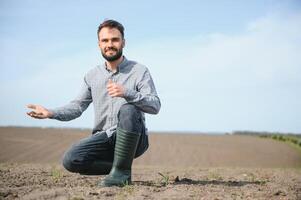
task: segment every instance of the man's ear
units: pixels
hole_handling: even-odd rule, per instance
[[[122,46],[124,49],[125,45],[125,39],[123,39]]]

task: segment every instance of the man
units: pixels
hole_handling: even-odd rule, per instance
[[[87,108],[91,102],[93,102],[95,118],[95,122],[92,135],[75,144],[64,154],[63,165],[68,171],[89,175],[98,175],[109,174],[98,184],[102,186],[120,186],[131,183],[131,168],[133,159],[143,154],[148,149],[148,137],[145,122],[144,113],[157,114],[161,108],[160,100],[158,96],[150,73],[146,67],[133,61],[127,60],[123,55],[123,49],[125,45],[124,32],[124,28],[119,22],[112,20],[105,20],[98,28],[98,44],[102,54],[106,61],[103,65],[98,66],[91,70],[84,76],[84,80],[82,88],[79,94],[75,99],[65,106],[54,109],[47,109],[39,105],[30,104],[26,107],[33,109],[26,114],[34,118],[41,119],[49,118],[64,121],[68,121],[79,117]]]

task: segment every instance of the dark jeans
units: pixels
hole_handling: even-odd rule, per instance
[[[109,174],[114,158],[114,152],[117,132],[115,131],[111,137],[108,137],[105,131],[100,131],[102,132],[97,132],[90,136],[81,140],[75,144],[65,153],[62,161],[63,165],[68,171],[75,172],[82,174],[90,175],[94,175]],[[135,158],[141,156],[147,149],[149,145],[148,142],[148,136],[143,122],[141,113],[134,105],[130,104],[124,104],[120,109],[118,115],[118,123],[117,127],[129,132],[141,133],[137,149],[135,154]]]

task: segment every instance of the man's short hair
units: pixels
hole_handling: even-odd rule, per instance
[[[104,21],[99,25],[97,33],[97,37],[99,38],[99,32],[100,32],[102,28],[107,27],[111,28],[115,28],[119,30],[122,36],[123,39],[124,37],[124,28],[122,24],[114,20],[106,20]]]

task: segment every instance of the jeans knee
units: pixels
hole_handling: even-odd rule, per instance
[[[118,114],[120,118],[128,118],[135,117],[140,114],[140,112],[135,105],[131,104],[125,104],[121,106],[119,112],[119,114]]]
[[[70,155],[70,153],[68,152],[66,152],[63,157],[62,162],[63,167],[70,172],[76,173],[80,173],[82,169],[80,168],[82,168],[80,163],[76,163],[76,158],[75,160],[74,156]]]
[[[131,104],[125,104],[121,106],[121,107],[118,114],[118,119],[119,123],[118,126],[123,129],[128,131],[135,132],[139,131],[140,133],[142,126],[142,115],[140,111],[139,111],[137,107]]]

